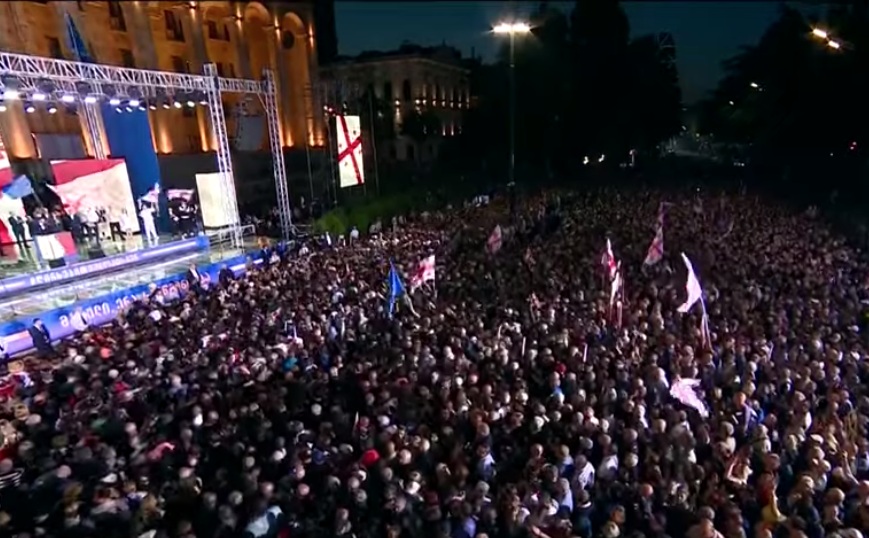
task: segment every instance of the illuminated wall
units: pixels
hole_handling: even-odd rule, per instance
[[[214,62],[225,76],[259,78],[264,68],[273,70],[280,89],[278,97],[281,117],[281,139],[284,146],[302,145],[306,137],[312,141],[323,140],[322,114],[313,114],[316,106],[309,85],[316,83],[316,63],[313,21],[309,3],[275,2],[278,7],[258,2],[206,1],[88,1],[83,2],[64,2],[63,8],[70,12],[92,55],[99,63],[161,70],[200,73],[205,62]],[[0,49],[11,52],[70,58],[59,2],[2,2],[0,6]],[[197,107],[191,110],[176,109],[149,111],[155,147],[158,153],[186,153],[213,150],[215,146],[207,111]],[[52,115],[41,109],[28,115],[19,107],[12,106],[0,115],[0,132],[10,153],[20,159],[35,156],[31,133],[73,134],[82,130],[78,115],[60,110]],[[231,112],[240,97],[227,95],[223,105]],[[233,132],[231,115],[227,132]],[[263,149],[269,148],[264,136]],[[283,37],[288,31],[293,38]]]

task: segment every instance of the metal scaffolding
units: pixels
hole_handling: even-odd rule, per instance
[[[241,247],[242,236],[231,156],[227,135],[222,93],[254,94],[260,98],[269,120],[269,133],[273,154],[273,169],[283,234],[287,238],[292,230],[290,203],[277,117],[275,88],[273,76],[269,71],[264,71],[264,81],[218,77],[215,64],[206,64],[204,75],[196,75],[119,67],[0,52],[0,91],[12,90],[22,93],[40,91],[40,86],[50,82],[56,91],[80,97],[86,114],[88,130],[98,158],[102,150],[100,127],[101,117],[97,103],[83,103],[84,96],[79,95],[83,84],[88,86],[88,96],[102,99],[126,97],[140,99],[156,98],[169,92],[182,93],[201,93],[207,97],[212,127],[216,138],[218,167],[224,192],[224,208],[229,219],[234,245]]]

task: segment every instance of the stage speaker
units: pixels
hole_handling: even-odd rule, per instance
[[[88,259],[91,260],[98,259],[107,257],[101,246],[96,246],[89,246],[87,250]]]
[[[48,264],[50,268],[57,268],[62,267],[66,265],[66,260],[63,258],[56,258],[58,259],[48,260]]]

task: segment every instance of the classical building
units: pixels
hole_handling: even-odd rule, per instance
[[[431,47],[404,45],[399,50],[391,52],[368,52],[352,58],[339,58],[319,70],[324,106],[339,110],[345,103],[357,101],[360,95],[372,94],[381,103],[394,107],[395,131],[398,135],[384,148],[378,148],[378,155],[400,161],[426,161],[434,158],[443,138],[461,133],[463,112],[470,106],[469,70],[463,66],[461,55],[456,49],[447,46]],[[423,141],[402,135],[402,120],[411,112],[431,114],[437,117],[440,132],[432,133]]]
[[[100,64],[199,74],[205,63],[214,63],[220,76],[259,79],[264,69],[273,70],[277,82],[281,140],[283,147],[319,146],[323,144],[322,105],[316,102],[317,53],[312,3],[308,2],[180,1],[22,1],[0,3],[0,51],[73,60],[64,23],[65,12],[71,15],[91,57]],[[23,108],[21,102],[9,102],[0,109],[0,134],[10,155],[19,158],[35,158],[37,150],[34,141],[41,135],[81,135],[88,153],[94,155],[82,118],[73,110],[48,105]],[[158,154],[206,152],[216,149],[206,107],[184,107],[149,110],[154,145]],[[236,112],[255,115],[261,113],[258,102],[249,100],[240,105],[241,95],[224,95],[224,105],[227,111],[228,133],[234,133]],[[268,148],[268,140],[264,135],[261,148]]]

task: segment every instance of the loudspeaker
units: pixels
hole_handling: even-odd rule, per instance
[[[100,246],[90,246],[87,251],[88,259],[91,260],[105,258],[106,254]]]
[[[48,264],[50,268],[57,268],[62,267],[66,265],[66,260],[63,258],[59,258],[52,260],[48,260]]]

